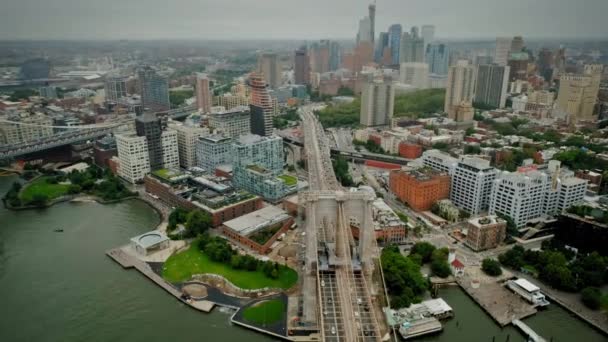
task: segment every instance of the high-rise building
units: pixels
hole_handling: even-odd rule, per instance
[[[58,97],[56,89],[54,86],[44,86],[39,88],[39,93],[41,97],[52,99]]]
[[[553,74],[554,60],[553,52],[547,48],[542,48],[539,53],[537,63],[538,70],[540,74],[547,82],[551,82]]]
[[[191,126],[176,122],[169,123],[169,128],[177,132],[177,137],[179,157],[180,167],[187,169],[197,165],[196,146],[199,137],[209,134],[209,129],[198,126]]]
[[[391,53],[391,60],[393,65],[396,65],[400,64],[400,52],[401,46],[402,26],[399,24],[394,24],[389,27],[389,45]]]
[[[119,99],[127,96],[127,77],[114,75],[110,75],[106,77],[104,84],[105,98],[106,102],[117,103]]]
[[[167,78],[158,74],[154,69],[149,66],[146,66],[139,68],[138,73],[139,89],[141,97],[141,101],[144,111],[157,112],[169,110],[170,108],[168,80]]]
[[[330,40],[321,40],[312,44],[310,50],[310,71],[317,73],[327,73],[330,69]]]
[[[370,19],[370,33],[372,45],[375,41],[375,17],[376,7],[375,2],[368,6],[368,15]]]
[[[263,137],[256,135],[246,135],[241,137],[233,143],[232,148],[233,182],[236,187],[241,188],[265,198],[265,199],[275,202],[279,200],[288,194],[297,191],[297,183],[290,182],[291,178],[286,177],[282,177],[284,161],[283,144],[282,139],[276,136],[270,137]]]
[[[564,112],[568,113],[571,122],[576,122],[580,120],[584,120],[588,121],[594,119],[594,111],[598,96],[601,77],[603,69],[603,65],[585,65],[583,75],[571,74],[563,74],[560,78],[560,83],[556,107]]]
[[[527,81],[528,77],[528,67],[529,55],[525,52],[521,52],[517,53],[511,53],[509,57],[508,64],[510,69],[509,80],[512,82],[518,80],[523,81]]]
[[[474,157],[465,157],[457,163],[452,176],[451,191],[450,198],[455,205],[473,215],[477,215],[481,212],[488,209],[493,184],[496,177],[497,170],[490,166],[490,161]]]
[[[210,135],[199,137],[196,145],[197,165],[210,173],[214,171],[218,166],[232,164],[232,139],[221,134],[216,134],[214,135]]]
[[[250,101],[248,96],[238,95],[233,94],[229,93],[225,93],[221,95],[214,98],[215,103],[219,106],[223,107],[227,110],[230,110],[236,107],[243,106],[249,106]]]
[[[501,66],[506,66],[508,61],[509,55],[511,51],[512,42],[512,38],[508,37],[498,37],[496,40],[496,45],[494,59],[494,63],[495,63]]]
[[[425,47],[425,51],[427,45],[435,41],[435,26],[433,25],[423,25],[421,28],[421,36],[424,41]]]
[[[209,126],[213,129],[231,138],[235,139],[242,135],[245,135],[251,133],[251,126],[250,111],[249,107],[244,106],[240,106],[227,110],[218,112],[214,112],[209,115]]]
[[[468,102],[464,101],[459,104],[460,105],[454,106],[454,115],[453,119],[458,122],[462,122],[471,121],[474,119],[474,109],[471,102]]]
[[[494,64],[478,66],[476,83],[475,98],[475,102],[498,108],[504,108],[507,96],[507,89],[509,82],[509,66],[501,66]]]
[[[332,41],[330,42],[329,51],[329,70],[332,71],[338,70],[341,66],[341,49],[340,44],[336,41]]]
[[[427,89],[429,85],[429,65],[425,63],[402,63],[400,69],[400,82],[405,84],[409,84],[419,89]]]
[[[149,172],[164,168],[175,169],[179,168],[179,154],[177,132],[172,130],[165,130],[159,119],[152,113],[148,113],[141,116],[136,119],[136,133],[122,134],[116,135],[119,162],[118,173],[121,177],[132,183],[140,182],[144,177]]]
[[[196,84],[195,88],[196,94],[196,101],[197,107],[201,112],[206,114],[210,112],[212,103],[211,94],[209,86],[209,80],[207,74],[203,73],[196,73]]]
[[[251,89],[250,112],[250,121],[251,133],[263,136],[267,136],[271,135],[273,128],[273,118],[274,112],[272,100],[263,77],[259,74],[255,73],[251,73],[249,79],[249,85]]]
[[[522,36],[516,36],[512,39],[511,44],[510,53],[517,53],[522,52],[522,51],[524,47],[524,41]]]
[[[360,123],[365,126],[381,126],[390,125],[393,116],[394,108],[394,98],[395,90],[392,81],[388,79],[382,80],[368,80],[363,86],[361,101]]]
[[[452,175],[457,164],[458,160],[445,152],[438,150],[433,149],[425,151],[422,155],[421,160],[424,166],[431,168],[437,171],[448,173],[450,175]]]
[[[306,85],[310,83],[310,63],[307,48],[304,46],[299,49],[295,51],[294,68],[294,80],[296,84]]]
[[[51,68],[50,63],[47,59],[41,58],[36,58],[25,61],[21,66],[20,75],[21,79],[27,80],[40,79],[45,79],[49,78]]]
[[[546,173],[535,171],[527,172],[499,172],[495,181],[491,196],[489,210],[489,214],[499,214],[507,216],[511,218],[517,227],[522,227],[529,221],[540,217],[545,214],[544,207],[545,192],[550,180]]]
[[[450,193],[450,177],[447,173],[443,173],[426,168],[416,169],[398,170],[390,172],[389,181],[390,191],[401,201],[408,204],[412,209],[419,211],[425,211],[430,210],[432,206],[436,201],[448,198]]]
[[[448,71],[448,77],[445,101],[444,110],[452,119],[455,113],[453,107],[459,105],[463,102],[471,102],[473,98],[475,86],[475,70],[474,66],[470,65],[468,61],[464,60],[459,60],[456,65],[450,67]]]
[[[400,54],[400,63],[413,62],[424,62],[424,41],[418,34],[418,28],[413,26],[410,33],[404,32],[401,39]]]
[[[374,61],[377,63],[382,63],[382,59],[384,54],[385,49],[388,48],[389,44],[389,36],[387,32],[380,32],[378,39],[376,42],[376,45],[374,55]]]
[[[375,4],[370,4],[368,7],[368,16],[362,18],[359,22],[359,30],[357,36],[357,44],[361,42],[368,42],[372,44],[372,48],[374,46],[375,32],[375,10],[376,12]]]
[[[448,45],[441,43],[431,43],[426,46],[425,60],[429,65],[429,69],[430,73],[440,75],[447,75],[448,72],[449,60],[450,57]]]
[[[282,82],[281,67],[279,59],[276,53],[265,52],[259,55],[258,58],[257,72],[262,74],[266,83],[267,83],[270,88],[276,89]]]
[[[117,134],[116,137],[119,163],[118,170],[118,175],[129,182],[134,184],[143,180],[146,174],[150,173],[150,165],[146,137],[133,134]]]

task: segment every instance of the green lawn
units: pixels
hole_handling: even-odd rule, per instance
[[[284,181],[287,186],[292,186],[297,184],[297,178],[294,177],[289,175],[284,174],[280,176],[277,177],[280,179]]]
[[[20,195],[21,200],[25,203],[32,201],[34,195],[39,194],[47,195],[48,201],[65,195],[68,193],[69,185],[61,184],[55,184],[47,183],[48,177],[40,177],[32,182],[27,184],[21,192]]]
[[[285,310],[285,306],[284,302],[278,299],[274,299],[254,304],[244,310],[243,315],[244,319],[253,323],[260,324],[272,324],[277,322],[283,318]]]
[[[293,269],[281,266],[278,279],[272,279],[266,276],[260,271],[252,271],[236,270],[225,264],[212,261],[203,253],[197,248],[196,244],[192,244],[189,249],[180,253],[174,255],[169,258],[164,265],[163,270],[163,278],[170,282],[179,282],[189,280],[195,274],[209,273],[221,275],[237,286],[244,289],[257,289],[267,287],[271,287],[287,289],[292,287],[296,283],[298,276]]]

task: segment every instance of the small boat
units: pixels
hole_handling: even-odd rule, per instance
[[[58,228],[53,231],[55,232],[64,232],[64,229],[60,228]]]

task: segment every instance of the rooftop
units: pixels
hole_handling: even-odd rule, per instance
[[[152,247],[170,239],[166,235],[161,232],[157,231],[151,231],[141,235],[131,238],[131,241],[135,243],[145,249]]]
[[[223,224],[228,228],[244,236],[247,236],[270,225],[283,221],[289,218],[289,215],[283,210],[274,206],[268,206],[261,209],[226,222]]]
[[[539,287],[528,281],[527,279],[520,278],[516,280],[513,282],[525,290],[529,292],[533,292],[541,290],[539,288]]]

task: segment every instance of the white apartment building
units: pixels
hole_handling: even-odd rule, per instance
[[[373,126],[385,126],[390,124],[393,117],[395,89],[393,83],[389,80],[367,82],[363,85],[363,89],[361,99],[360,124],[368,127]]]
[[[138,136],[134,134],[120,134],[116,135],[117,148],[119,161],[118,172],[119,176],[131,183],[135,183],[143,180],[144,176],[150,172],[150,164],[147,144],[147,140],[145,136]]]
[[[172,123],[169,124],[169,129],[177,132],[177,139],[179,156],[180,166],[187,169],[197,165],[196,158],[196,145],[199,137],[209,134],[209,129],[196,126],[190,126],[179,123]]]
[[[452,174],[450,198],[455,205],[473,215],[477,215],[488,208],[493,185],[497,173],[496,169],[490,166],[490,161],[475,157],[464,157],[456,165]]]
[[[548,168],[546,172],[549,176],[551,180],[547,187],[545,195],[544,211],[549,214],[559,213],[565,210],[574,204],[583,201],[587,186],[587,180],[581,179],[574,176],[574,172],[566,169],[561,169],[561,162],[552,159],[548,164]]]
[[[228,137],[235,139],[242,135],[250,134],[251,130],[250,115],[249,107],[243,106],[238,106],[231,109],[223,111],[213,112],[209,115],[209,126],[215,130],[222,133]]]
[[[449,67],[445,101],[444,106],[444,112],[448,113],[450,118],[454,118],[455,112],[455,107],[459,105],[463,102],[471,102],[474,97],[476,72],[474,66],[469,64],[468,60],[459,60],[456,65]]]
[[[178,142],[178,136],[177,131],[167,130],[162,132],[161,139],[163,158],[163,167],[169,169],[178,169],[180,164]]]
[[[439,150],[427,150],[421,155],[422,164],[433,169],[441,172],[445,172],[452,175],[457,164],[458,160],[446,153]]]
[[[425,63],[417,62],[410,62],[406,63],[402,63],[400,67],[400,82],[402,83],[411,85],[419,89],[425,89],[429,88],[429,65]]]
[[[494,184],[490,200],[489,215],[499,214],[506,215],[512,219],[517,227],[522,227],[529,221],[540,217],[545,214],[544,206],[545,196],[545,192],[551,181],[545,172],[533,171],[524,173],[514,172],[513,173],[504,171],[498,174]]]
[[[231,164],[232,160],[231,149],[232,139],[223,135],[216,134],[207,136],[199,137],[196,147],[197,159],[197,165],[209,172],[213,172],[219,165]]]

